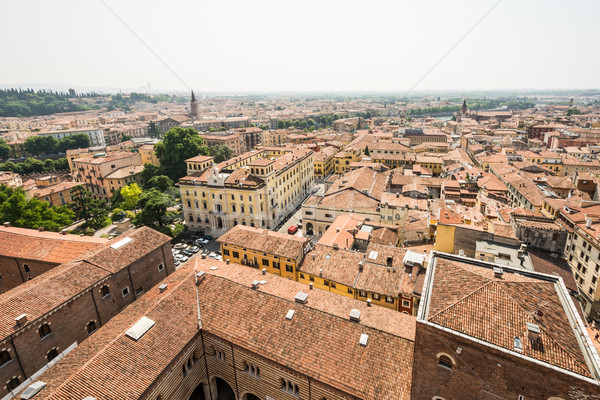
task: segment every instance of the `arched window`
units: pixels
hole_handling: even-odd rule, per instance
[[[86,330],[87,328],[88,335],[92,333],[97,329],[96,325],[94,321],[90,321],[87,325]]]
[[[107,285],[103,285],[101,289],[101,294],[103,298],[109,295],[110,294],[110,290]]]
[[[191,202],[188,198],[187,203],[187,207],[190,208],[191,208]]]
[[[52,360],[58,356],[58,352],[55,347],[54,349],[52,349],[48,352],[46,357],[48,362],[52,361]]]
[[[195,200],[195,208],[198,209],[199,208],[199,204],[198,200]]]
[[[451,370],[453,366],[454,362],[453,362],[452,358],[447,355],[443,354],[442,354],[438,356],[438,365]]]
[[[0,352],[0,366],[4,365],[4,364],[9,362],[12,359],[8,351],[4,350],[5,351]]]
[[[236,205],[234,204],[232,204],[232,212],[236,212]]]
[[[20,381],[18,377],[14,377],[8,382],[7,387],[6,387],[9,392],[15,389],[20,385]]]
[[[49,324],[46,323],[41,326],[39,330],[39,334],[42,339],[46,337],[52,333],[52,331],[49,325]]]

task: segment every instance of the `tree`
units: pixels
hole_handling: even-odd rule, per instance
[[[138,202],[139,195],[142,193],[142,189],[135,183],[131,184],[123,187],[120,192],[123,199],[123,204],[125,209],[132,210],[135,208]]]
[[[150,179],[159,174],[159,167],[153,164],[149,163],[145,163],[144,165],[144,169],[142,170],[141,175],[142,182],[147,183]]]
[[[95,229],[102,228],[105,224],[110,210],[106,207],[106,202],[102,200],[97,199],[93,199],[90,203],[90,218],[87,222],[89,226]]]
[[[52,154],[56,153],[59,142],[54,137],[46,135],[42,135],[36,136],[29,137],[25,140],[24,144],[24,148],[27,153],[34,155],[48,154]]]
[[[259,128],[264,131],[264,130],[268,130],[268,126],[265,124],[263,123],[259,125]]]
[[[285,122],[282,120],[278,120],[278,121],[277,125],[278,129],[283,129],[287,126],[285,126]]]
[[[167,208],[174,204],[172,197],[166,194],[162,193],[155,189],[150,189],[142,193],[139,198],[138,205],[142,210],[135,216],[134,223],[137,226],[143,225],[153,227],[157,225],[162,226],[165,222],[164,220],[167,215]]]
[[[163,138],[163,140],[155,145],[156,153],[160,161],[161,165],[160,169],[162,174],[166,175],[174,181],[186,175],[186,167],[185,160],[198,155],[209,155],[209,150],[204,144],[202,139],[194,129],[190,128],[185,129],[180,127],[176,127],[169,130]]]
[[[151,189],[153,188],[161,192],[165,191],[173,186],[173,181],[168,177],[164,175],[158,175],[153,177],[146,183],[145,188],[147,189]]]
[[[10,148],[3,139],[0,139],[0,159],[6,159],[9,157],[10,153]]]
[[[366,146],[364,152],[364,153],[367,157],[370,156],[370,152],[368,146]]]
[[[228,160],[232,157],[233,153],[232,149],[230,147],[223,145],[216,145],[210,147],[209,150],[210,155],[214,157],[214,161],[215,163],[219,163]]]
[[[160,138],[160,132],[155,122],[153,121],[152,120],[149,124],[148,129],[148,136],[152,138]]]
[[[124,142],[132,139],[132,136],[125,134],[123,136],[122,134],[121,142]]]
[[[71,206],[76,216],[79,220],[83,219],[87,222],[91,217],[91,211],[92,193],[85,189],[84,185],[77,185],[70,190],[71,198],[73,202]]]
[[[66,150],[72,149],[87,148],[91,146],[91,142],[89,136],[84,133],[80,133],[82,134],[77,134],[69,136],[64,138],[58,142],[58,150],[61,152],[66,152]]]

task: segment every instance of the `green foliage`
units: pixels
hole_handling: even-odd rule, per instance
[[[153,164],[149,163],[144,163],[144,168],[141,173],[141,177],[142,181],[146,183],[150,181],[150,179],[159,174],[159,167]]]
[[[164,192],[173,186],[173,182],[170,178],[165,175],[158,175],[153,177],[148,181],[144,187],[147,190],[153,188],[161,192]]]
[[[364,153],[366,156],[370,156],[370,152],[368,146],[366,146],[364,152]]]
[[[279,129],[283,129],[287,126],[285,126],[285,122],[282,120],[278,120],[277,127]]]
[[[135,183],[131,184],[123,187],[120,191],[120,193],[123,199],[123,205],[125,209],[132,210],[136,207],[139,197],[143,190]]]
[[[186,175],[186,165],[184,161],[189,158],[199,155],[209,155],[208,147],[204,145],[202,138],[198,134],[198,132],[191,128],[183,129],[185,128],[175,127],[168,131],[163,138],[163,140],[155,145],[156,152],[161,164],[160,170],[162,174],[166,175],[174,181]]]
[[[567,116],[576,115],[580,115],[581,113],[581,111],[579,109],[575,108],[568,108],[566,114]]]
[[[71,207],[74,212],[77,219],[88,221],[91,217],[91,208],[92,196],[91,192],[87,191],[83,185],[77,185],[70,190],[70,192],[73,203]]]
[[[31,89],[24,90],[18,89],[10,89],[6,90],[0,90],[0,117],[25,117],[47,115],[57,113],[66,112],[83,111],[94,107],[87,104],[83,104],[75,103],[69,99],[73,97],[65,93],[41,91],[36,92]],[[97,93],[89,93],[76,96],[75,97],[81,98],[96,97]]]
[[[66,137],[62,139],[58,142],[58,150],[61,152],[66,152],[66,150],[73,149],[87,148],[91,146],[91,142],[89,137],[86,133],[81,133]]]
[[[167,207],[174,205],[174,201],[172,197],[167,194],[162,193],[155,189],[151,189],[143,192],[139,197],[138,206],[141,210],[134,219],[134,224],[137,226],[143,225],[153,227],[157,225],[161,226],[165,224],[167,217]]]
[[[117,208],[123,208],[123,206],[124,200],[122,195],[121,194],[121,189],[119,189],[110,197],[109,201],[110,205],[113,210]]]
[[[232,157],[233,153],[232,149],[230,147],[223,145],[217,145],[209,147],[209,151],[210,155],[214,157],[214,162],[216,163],[220,163],[224,161],[228,160]]]
[[[65,206],[61,207],[55,207],[34,197],[28,201],[22,188],[10,188],[0,184],[0,221],[9,222],[14,226],[33,229],[42,228],[51,231],[59,231],[62,227],[72,224],[75,214]]]
[[[260,124],[259,127],[260,129],[264,131],[264,130],[268,130],[268,126],[267,125],[263,123],[264,124]]]
[[[58,148],[59,143],[58,140],[51,136],[45,135],[35,136],[29,137],[25,140],[24,145],[24,150],[28,153],[33,155],[52,154],[56,153]]]
[[[0,159],[7,159],[10,155],[10,148],[3,139],[0,139]]]
[[[116,208],[112,211],[111,218],[114,221],[118,221],[126,217],[127,214],[126,213],[123,209],[119,208]]]
[[[124,142],[132,139],[132,136],[125,134],[124,134],[121,139],[121,142]]]
[[[149,124],[148,129],[148,133],[149,137],[154,138],[160,138],[161,136],[160,132],[157,126],[154,121],[151,121]]]

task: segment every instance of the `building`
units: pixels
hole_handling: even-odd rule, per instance
[[[440,253],[434,253],[427,271],[417,321],[411,399],[454,399],[477,398],[530,399],[570,399],[580,397],[594,398],[600,391],[600,358],[559,276],[504,267],[498,265]]]
[[[154,147],[155,146],[151,144],[147,144],[139,147],[137,150],[141,156],[141,161],[143,165],[147,163],[155,165],[160,167],[160,161],[157,156]]]
[[[198,103],[196,99],[193,91],[191,91],[190,111],[190,115],[192,119],[194,119],[198,118],[199,114],[198,107]]]
[[[186,164],[186,169],[187,175],[189,175],[200,172],[204,171],[213,166],[214,162],[214,158],[211,156],[206,156],[198,155],[200,156],[193,157],[189,159],[185,160]]]
[[[25,191],[27,198],[36,198],[49,204],[56,207],[73,204],[73,201],[71,195],[71,191],[73,188],[82,184],[78,182],[59,181],[55,183],[49,184],[50,180],[58,179],[60,178],[51,176],[44,179],[35,179],[35,186]],[[82,185],[85,187],[88,185],[84,184]]]
[[[225,146],[229,147],[232,151],[232,156],[237,156],[245,152],[247,148],[245,138],[238,133],[227,132],[227,133],[202,134],[200,135],[206,145],[210,147],[217,145]]]
[[[269,148],[258,151],[248,152],[200,172],[193,173],[180,179],[178,184],[182,194],[182,206],[186,224],[192,229],[202,229],[220,234],[239,224],[268,229],[274,227],[300,204],[312,189],[314,180],[313,152],[305,149]]]
[[[315,179],[320,180],[324,179],[330,175],[335,171],[335,157],[337,150],[335,147],[331,147],[327,146],[329,147],[324,147],[314,154],[314,161]]]
[[[175,271],[170,246],[170,238],[152,229],[144,227],[127,233],[117,239],[112,240],[69,262],[56,266],[49,271],[12,289],[0,296],[0,350],[3,362],[0,372],[0,395],[4,396],[11,389],[44,368],[56,358],[75,347],[161,280]]]
[[[197,259],[196,265],[186,265],[164,280],[163,286],[154,288],[72,351],[38,379],[47,384],[34,400],[94,397],[98,399],[110,397],[122,400],[145,399],[179,400],[238,399],[245,400],[268,399],[344,400],[358,398],[368,400],[392,399],[410,400],[410,395],[415,317],[378,307],[368,307],[366,303],[317,290],[306,293],[306,286],[280,277],[269,276],[268,281],[253,288],[249,283],[266,278],[258,271],[232,264],[228,266],[218,261]],[[383,373],[373,374],[372,364],[360,360],[376,360]]]
[[[65,234],[13,227],[6,224],[0,226],[0,293],[3,293],[46,272],[59,265],[75,259],[107,242],[107,239],[103,238],[74,235]]]
[[[223,260],[263,270],[273,274],[292,279],[297,280],[297,270],[303,260],[304,256],[310,249],[310,239],[272,231],[240,225],[236,225],[217,240],[220,244]]]
[[[68,129],[55,131],[47,131],[38,133],[41,136],[50,136],[54,137],[58,141],[72,135],[81,134],[85,134],[89,137],[90,141],[92,147],[99,146],[104,146],[106,145],[104,133],[104,129],[98,128],[91,128],[87,129],[77,128],[72,129]]]
[[[21,187],[23,183],[22,180],[21,176],[19,174],[8,171],[0,171],[0,185],[4,185],[10,187]]]
[[[121,187],[129,182],[137,182],[141,183],[139,176],[143,167],[141,155],[139,153],[123,152],[122,151],[109,154],[99,153],[91,157],[78,158],[73,160],[73,175],[76,182],[87,183],[94,198],[110,198],[114,193],[117,187]]]

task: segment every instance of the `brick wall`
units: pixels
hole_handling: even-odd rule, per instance
[[[38,276],[57,266],[58,264],[14,258],[10,257],[0,256],[0,293],[5,292],[17,286],[31,278]],[[25,264],[29,270],[29,273],[25,269]]]

